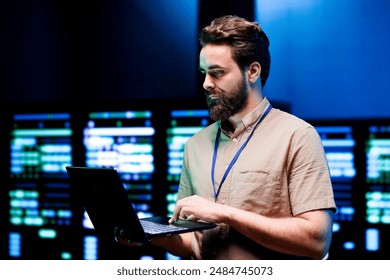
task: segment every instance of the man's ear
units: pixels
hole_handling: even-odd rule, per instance
[[[252,63],[251,63],[247,70],[248,78],[249,82],[253,84],[257,81],[260,76],[261,70],[261,66],[258,62],[254,62]]]

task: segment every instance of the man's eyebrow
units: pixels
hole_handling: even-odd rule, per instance
[[[217,64],[213,64],[215,65],[210,65],[208,68],[208,70],[210,70],[218,68],[225,68]],[[205,71],[205,69],[203,69],[203,68],[199,66],[198,69],[200,72]]]

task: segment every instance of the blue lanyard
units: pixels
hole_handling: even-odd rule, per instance
[[[214,195],[215,201],[216,201],[222,186],[222,185],[227,177],[228,174],[238,158],[242,151],[245,147],[249,141],[252,136],[254,131],[260,123],[268,114],[272,108],[272,105],[269,105],[269,106],[265,112],[257,122],[245,141],[239,149],[231,161],[223,176],[219,186],[217,190],[215,189],[214,176],[216,160],[219,143],[221,132],[221,128],[219,127],[217,132],[216,137],[212,162],[211,174],[211,178],[214,191]]]

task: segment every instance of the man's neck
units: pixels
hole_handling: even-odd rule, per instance
[[[222,122],[221,121],[221,126],[224,131],[229,135],[231,135],[233,134],[235,130],[238,126],[241,121],[240,119],[234,119],[234,117],[232,117],[228,119]]]
[[[241,122],[241,121],[244,117],[261,103],[264,98],[262,94],[261,93],[253,94],[249,95],[247,104],[243,110],[231,117],[226,121],[226,125],[228,129],[234,132]]]

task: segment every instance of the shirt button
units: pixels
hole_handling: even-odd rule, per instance
[[[237,138],[234,138],[231,140],[235,143],[238,141]]]

